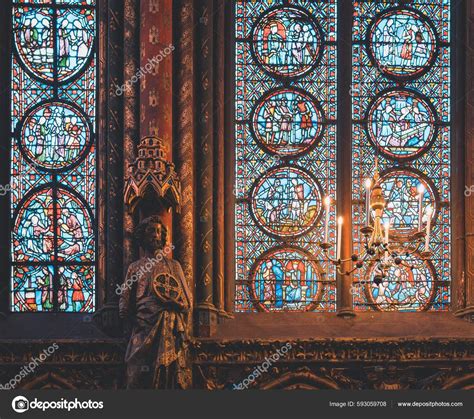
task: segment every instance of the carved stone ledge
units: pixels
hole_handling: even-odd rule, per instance
[[[199,340],[194,342],[193,350],[195,364],[241,364],[246,363],[255,364],[274,354],[283,346],[290,342],[291,347],[281,362],[289,363],[326,362],[334,363],[357,362],[398,362],[402,363],[417,362],[436,362],[447,361],[474,362],[474,339],[335,339],[284,341],[252,340],[242,341],[223,341]]]
[[[456,317],[458,317],[470,322],[474,322],[474,306],[470,306],[457,311],[454,313]]]
[[[101,340],[87,341],[51,339],[52,340],[32,341],[25,340],[5,341],[0,341],[0,370],[8,366],[17,365],[27,365],[32,359],[36,357],[52,344],[56,343],[58,347],[41,365],[60,365],[65,364],[72,365],[102,365],[119,366],[123,364],[124,356],[126,348],[126,342],[120,339],[112,340]]]

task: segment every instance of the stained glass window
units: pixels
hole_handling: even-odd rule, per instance
[[[384,220],[392,223],[391,235],[400,245],[400,254],[411,245],[408,238],[418,224],[420,191],[424,209],[430,204],[434,210],[432,218],[431,260],[423,263],[418,255],[410,256],[407,264],[414,268],[393,267],[380,285],[374,285],[372,268],[357,273],[354,279],[354,309],[359,310],[407,311],[430,310],[447,310],[450,300],[450,265],[451,243],[450,214],[450,52],[450,0],[414,0],[409,2],[353,1],[353,70],[352,83],[353,131],[353,200],[354,248],[359,252],[363,244],[358,230],[365,222],[365,206],[358,204],[364,200],[364,179],[374,175],[374,159],[378,159],[381,176],[381,185],[388,204]],[[422,219],[426,224],[428,214],[422,213]]]
[[[95,311],[95,281],[96,237],[95,233],[96,179],[95,137],[96,127],[96,21],[95,0],[28,0],[14,1],[12,10],[13,30],[11,91],[12,139],[11,162],[11,204],[12,226],[11,267],[11,311],[16,312],[90,312]]]
[[[236,243],[236,311],[246,312],[263,311],[335,311],[335,274],[317,249],[324,230],[321,221],[323,198],[328,195],[335,199],[336,185],[336,1],[278,0],[248,1],[235,1],[236,19],[236,67],[235,71],[236,99],[235,145],[236,151],[235,223]],[[335,206],[330,213],[330,239],[334,242]]]

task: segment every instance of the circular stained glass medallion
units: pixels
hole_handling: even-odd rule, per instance
[[[367,35],[367,42],[369,54],[377,68],[386,76],[396,79],[406,79],[420,76],[428,70],[436,59],[438,52],[438,43],[435,29],[428,19],[419,12],[408,8],[398,8],[388,10],[377,16]]]
[[[252,51],[255,58],[265,70],[274,76],[291,78],[302,76],[311,70],[318,63],[322,50],[323,35],[316,20],[305,10],[291,6],[286,6],[270,10],[260,18],[253,29],[252,38]]]
[[[436,112],[428,99],[410,90],[404,89],[395,89],[380,93],[369,108],[367,116],[367,126],[368,136],[375,147],[388,158],[397,159],[411,159],[419,156],[428,150],[437,133],[437,119]]]
[[[370,282],[368,286],[368,290],[369,298],[377,309],[384,311],[422,311],[431,303],[435,288],[434,284],[436,276],[433,267],[430,262],[424,261],[417,255],[412,255],[408,257],[402,256],[404,262],[411,266],[413,264],[413,269],[402,265],[394,266],[389,269],[386,276],[378,286],[373,281],[375,275],[377,274],[375,264],[369,271]]]
[[[90,143],[90,127],[81,111],[71,104],[60,102],[47,102],[35,108],[27,114],[21,126],[20,137],[20,146],[27,159],[43,169],[50,170],[61,170],[76,164],[84,155]]]
[[[259,227],[268,234],[280,237],[291,237],[303,234],[309,231],[317,221],[321,210],[321,188],[315,179],[306,171],[296,166],[280,166],[269,171],[260,177],[256,182],[251,193],[251,213]]]
[[[432,218],[436,218],[437,205],[437,201],[433,186],[424,176],[411,170],[394,169],[381,176],[380,182],[386,202],[386,206],[382,220],[383,223],[390,222],[391,226],[390,234],[396,237],[406,237],[414,233],[418,230],[420,188],[423,188],[422,211],[422,220],[423,226],[426,222],[427,218],[426,210],[429,205],[434,209]]]
[[[37,262],[46,261],[88,262],[93,261],[95,250],[93,225],[92,216],[85,203],[74,192],[60,188],[55,191],[49,186],[29,194],[19,207],[19,211],[15,218],[12,244],[14,261],[18,262],[33,261]],[[54,249],[55,241],[57,241],[57,260]],[[57,201],[53,204],[55,194]]]
[[[314,146],[322,136],[324,130],[323,119],[323,114],[315,98],[301,90],[293,89],[279,89],[264,96],[259,102],[254,110],[252,119],[254,136],[265,151],[285,157],[293,157],[306,152]]]
[[[270,250],[258,258],[251,270],[251,275],[249,283],[249,289],[254,304],[259,311],[305,311],[314,309],[321,297],[322,292],[321,273],[320,267],[314,258],[304,250],[292,247],[285,247]]]
[[[15,8],[14,17],[14,42],[17,55],[28,72],[35,77],[43,81],[64,83],[82,72],[92,53],[95,34],[95,26],[94,11],[89,9],[58,8],[56,17],[54,9],[23,6]]]

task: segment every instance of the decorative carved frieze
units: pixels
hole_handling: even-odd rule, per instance
[[[275,341],[254,340],[250,341],[196,341],[194,348],[194,359],[197,364],[257,363],[274,354],[283,346],[289,342],[292,346],[281,361],[285,363],[320,362],[342,363],[347,362],[391,362],[432,361],[458,361],[474,363],[474,339],[341,339],[325,339],[321,340]]]
[[[193,388],[213,390],[236,389],[243,382],[250,389],[381,389],[386,390],[409,389],[474,389],[474,339],[326,339],[315,340],[272,341],[268,340],[228,341],[194,340],[192,344]],[[44,388],[99,389],[123,388],[125,375],[123,362],[126,344],[122,339],[98,341],[56,341],[58,349],[19,383],[17,388],[34,389]],[[3,342],[0,346],[0,384],[8,383],[15,375],[47,346],[48,342],[25,341],[21,342]],[[276,361],[265,365],[264,363],[285,345],[290,349]]]

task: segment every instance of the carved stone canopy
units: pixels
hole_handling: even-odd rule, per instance
[[[138,147],[138,156],[133,163],[129,167],[124,190],[124,201],[132,213],[136,207],[137,204],[152,192],[161,203],[166,207],[172,207],[178,212],[180,211],[181,199],[181,185],[173,163],[165,159],[165,147],[163,142],[160,138],[152,136],[143,137]]]

